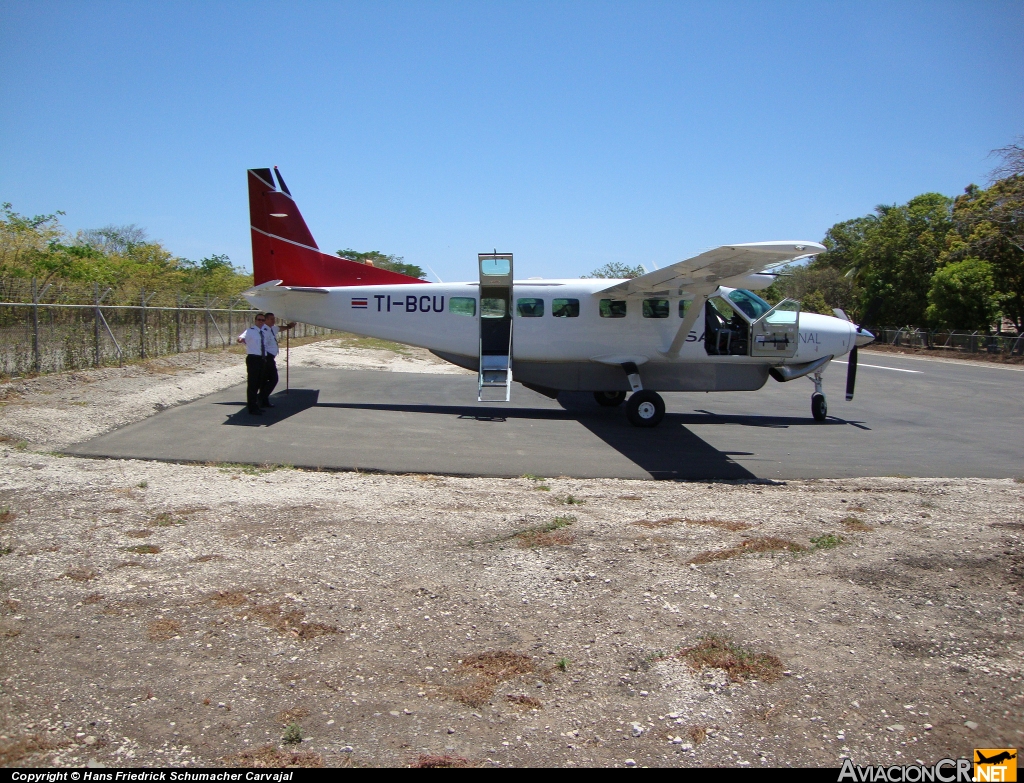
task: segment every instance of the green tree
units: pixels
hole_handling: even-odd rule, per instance
[[[386,255],[378,251],[359,252],[351,249],[335,251],[338,256],[361,263],[371,262],[374,267],[396,272],[420,279],[426,279],[426,274],[422,268],[417,265],[404,262],[404,257],[393,255]]]
[[[996,181],[986,190],[971,184],[954,202],[953,222],[957,230],[956,236],[949,242],[942,260],[953,263],[968,258],[981,258],[990,263],[1001,313],[1011,319],[1019,332],[1024,326],[1024,175],[1018,174]]]
[[[961,261],[949,263],[937,269],[932,278],[928,298],[927,316],[929,321],[937,326],[955,329],[988,330],[999,313],[999,301],[994,280],[992,265],[986,261],[978,258],[968,257]]]
[[[632,266],[618,262],[610,262],[588,274],[581,277],[586,278],[621,279],[630,279],[644,275],[646,273],[642,265]]]

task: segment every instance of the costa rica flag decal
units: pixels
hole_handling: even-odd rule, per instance
[[[353,297],[351,300],[351,307],[354,309],[368,309],[368,297]]]

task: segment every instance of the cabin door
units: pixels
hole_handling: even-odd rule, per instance
[[[513,285],[512,254],[487,253],[478,255],[480,279],[480,315],[478,401],[509,401],[511,384],[512,323],[512,289]]]
[[[799,320],[800,302],[790,299],[785,299],[755,321],[751,326],[752,340],[750,346],[750,355],[756,357],[787,358],[793,357],[798,349],[799,337]]]

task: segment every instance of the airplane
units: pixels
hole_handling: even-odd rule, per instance
[[[1008,751],[1003,751],[990,758],[986,758],[981,752],[982,751],[976,749],[975,752],[978,758],[975,763],[994,764],[998,764],[1004,761],[1016,759],[1016,753],[1012,753]]]
[[[561,391],[592,392],[600,406],[625,406],[627,419],[636,427],[657,427],[666,412],[661,392],[753,391],[762,388],[770,376],[781,383],[808,376],[813,382],[812,417],[819,422],[828,418],[821,374],[834,358],[848,354],[846,400],[853,399],[858,349],[875,338],[836,309],[836,317],[802,312],[798,301],[787,299],[773,306],[754,293],[773,282],[772,268],[825,251],[824,245],[808,241],[763,242],[723,246],[632,279],[513,279],[513,254],[493,252],[478,254],[478,281],[437,284],[320,251],[278,169],[247,170],[255,286],[242,294],[254,306],[290,320],[425,348],[441,359],[477,372],[477,401],[509,401],[512,381],[554,399]]]

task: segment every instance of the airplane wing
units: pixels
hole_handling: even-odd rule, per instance
[[[660,291],[691,291],[695,289],[712,290],[731,278],[741,278],[790,261],[824,252],[827,248],[815,242],[787,241],[742,244],[720,247],[636,278],[621,282],[601,290],[598,294],[616,294],[621,296]]]

